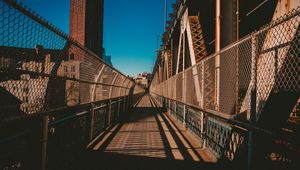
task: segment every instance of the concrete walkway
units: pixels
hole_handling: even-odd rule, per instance
[[[217,166],[205,151],[201,147],[197,139],[187,133],[185,129],[168,115],[162,112],[161,108],[156,107],[154,100],[150,96],[146,95],[141,99],[133,110],[124,117],[127,117],[101,136],[101,139],[96,140],[87,154],[80,160],[80,164],[75,168],[82,169],[99,169],[110,170],[137,169],[141,170],[148,169],[154,170],[161,169],[161,170],[170,169],[174,170],[179,169],[189,170],[192,169],[217,169]]]

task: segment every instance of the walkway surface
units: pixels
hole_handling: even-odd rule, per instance
[[[77,167],[79,169],[93,169],[116,170],[131,169],[147,170],[170,169],[174,170],[179,169],[183,169],[187,170],[194,169],[216,169],[217,165],[212,160],[205,151],[202,150],[197,139],[187,133],[185,129],[168,115],[162,112],[161,108],[157,107],[155,102],[151,97],[146,95],[139,101],[134,109],[124,117],[127,117],[107,132],[101,135],[101,137],[95,141],[91,148]]]

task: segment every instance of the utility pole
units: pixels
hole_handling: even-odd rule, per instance
[[[239,48],[239,44],[236,49],[236,94],[235,98],[236,96],[236,101],[235,106],[236,104],[235,113],[238,114],[239,106]],[[239,41],[239,31],[240,33],[239,28],[239,0],[236,0],[236,41]]]
[[[167,0],[165,0],[164,9],[164,33],[166,31],[166,27],[167,17]]]
[[[215,64],[216,79],[215,92],[216,95],[215,96],[216,103],[215,108],[218,112],[219,110],[219,103],[220,85],[220,53],[219,55],[220,49],[220,14],[220,0],[216,0],[216,15],[215,38],[216,39],[215,44],[215,51],[216,55]]]
[[[240,27],[239,29],[240,26],[239,19],[240,21],[239,16],[239,0],[236,0],[236,23],[237,21],[236,26],[236,38],[238,42],[239,38],[239,34],[240,30],[239,32]]]

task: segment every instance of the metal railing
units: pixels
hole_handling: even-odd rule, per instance
[[[0,169],[61,169],[68,168],[72,161],[81,150],[85,149],[86,145],[100,133],[106,129],[122,116],[144,93],[144,89],[137,85],[129,78],[111,66],[107,64],[99,57],[78,43],[73,39],[39,16],[26,7],[11,0],[0,0],[0,130]]]
[[[292,110],[291,109],[296,105],[299,98],[300,87],[299,84],[300,27],[300,9],[298,8],[272,22],[259,30],[224,48],[219,53],[210,55],[196,64],[176,75],[164,81],[159,75],[164,75],[158,71],[153,74],[155,74],[150,87],[150,93],[180,121],[193,133],[200,137],[201,142],[203,146],[208,148],[219,158],[225,158],[232,161],[241,150],[248,150],[247,145],[245,148],[239,149],[242,145],[246,145],[250,140],[248,134],[256,130],[269,135],[275,131],[279,132],[286,121]],[[216,58],[220,57],[220,67],[216,68]],[[220,74],[218,81],[216,75],[219,68]]]

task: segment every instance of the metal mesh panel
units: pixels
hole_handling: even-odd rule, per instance
[[[125,95],[129,95],[131,91],[132,87],[134,87],[134,83],[130,81],[126,89]]]
[[[246,133],[248,126],[241,125],[239,121],[248,122],[251,113],[256,112],[256,124],[260,130],[251,128],[248,130],[257,132],[262,130],[264,134],[268,134],[261,127],[274,130],[281,129],[294,135],[295,131],[290,128],[290,124],[286,124],[292,117],[296,118],[298,109],[300,87],[299,83],[300,27],[300,7],[276,19],[277,11],[273,17],[273,21],[270,24],[230,45],[221,50],[220,53],[209,56],[200,61],[193,66],[176,75],[170,77],[167,81],[162,83],[157,80],[152,81],[150,92],[154,93],[161,97],[168,97],[170,113],[181,121],[185,121],[187,127],[194,133],[199,134],[199,125],[203,128],[204,142],[218,158],[225,157],[230,160],[239,155],[239,148],[247,140]],[[276,151],[270,148],[264,156],[265,160],[271,157],[272,160],[288,160],[281,151]],[[162,85],[166,91],[166,83],[168,86],[167,93],[161,91]],[[217,62],[220,56],[220,67],[216,68]],[[155,70],[156,80],[159,71]],[[202,110],[204,108],[205,114],[200,114]],[[183,109],[188,108],[184,115]],[[256,102],[256,109],[252,107]],[[287,141],[280,137],[280,141]],[[184,86],[182,83],[182,78],[184,78]],[[218,69],[220,69],[220,75],[218,75]],[[241,147],[241,152],[245,151]],[[182,120],[184,116],[186,119]],[[271,140],[274,141],[273,136]]]
[[[178,121],[183,122],[184,118],[184,105],[182,104],[177,103],[176,106],[176,113],[175,111],[176,117],[180,120]]]
[[[172,81],[171,82],[172,86],[171,84],[172,88],[171,94],[172,92],[171,96],[173,96],[170,98],[175,99],[176,99],[176,94],[177,84],[177,80],[176,82],[177,77],[175,75],[173,78],[172,76]]]
[[[104,128],[107,127],[108,122],[107,121],[108,114],[107,109],[108,109],[107,106],[104,106],[100,108],[95,110],[94,115],[94,121],[93,136],[97,135],[100,132],[106,129]]]
[[[186,89],[185,94],[185,99],[186,99],[185,103],[195,105],[193,104],[198,105],[197,100],[197,93],[196,93],[194,77],[192,73],[192,69],[197,68],[195,67],[191,69],[190,69],[185,72],[185,84],[186,86],[185,91]],[[199,75],[194,75],[197,76]]]
[[[123,96],[127,95],[125,94],[126,92],[126,88],[122,88],[124,89],[121,89],[120,95]],[[125,87],[127,87],[130,82],[129,80],[126,80],[123,85]]]
[[[109,115],[112,121],[117,119],[117,113],[121,110],[125,111],[129,107],[119,110],[118,105],[125,105],[115,100],[110,108],[108,98],[120,96],[119,90],[128,91],[127,95],[133,96],[134,82],[112,67],[106,64],[96,55],[76,42],[66,34],[60,31],[43,19],[11,0],[0,0],[0,122],[1,128],[0,169],[42,169],[41,163],[47,169],[70,169],[70,161],[77,155],[77,151],[84,149],[88,143],[111,123],[108,119]],[[143,94],[144,89],[137,86],[137,96]],[[32,154],[28,158],[28,153]]]
[[[249,110],[250,100],[250,94],[254,82],[257,92],[257,102],[258,118],[261,111],[262,112],[266,102],[272,94],[286,92],[298,93],[300,88],[298,72],[299,72],[299,39],[300,9],[298,8],[272,22],[271,24],[264,27],[260,30],[221,50],[220,54],[214,54],[196,64],[197,70],[190,68],[184,71],[185,76],[184,80],[186,88],[184,88],[181,81],[183,73],[178,74],[172,77],[167,80],[167,87],[172,89],[166,89],[165,83],[160,83],[158,79],[158,72],[155,73],[154,80],[151,85],[156,93],[163,96],[195,106],[199,106],[204,109],[216,110],[226,114],[238,114]],[[220,57],[220,80],[217,79],[216,57]],[[257,50],[252,47],[257,45]],[[166,91],[162,92],[163,86]],[[216,88],[219,82],[219,89]],[[256,63],[255,67],[252,63]],[[187,90],[184,92],[180,91]]]
[[[201,117],[201,114],[203,114],[203,112],[200,112],[190,108],[187,108],[186,121],[186,125],[188,129],[189,129],[198,136],[201,137],[201,123],[203,123],[203,121]]]
[[[178,74],[176,80],[176,100],[178,101],[182,101],[183,97],[183,76],[182,74]]]
[[[237,49],[239,49],[235,46],[223,52],[222,52],[220,56],[220,88],[219,107],[219,111],[223,113],[234,114],[235,114],[236,99],[236,95],[237,71]]]
[[[203,106],[204,108],[214,110],[215,108],[216,101],[215,86],[215,58],[211,58],[205,61],[204,62],[204,91],[203,100],[204,104]]]
[[[168,91],[168,95],[165,97],[169,98],[172,98],[172,88],[173,90],[172,78],[171,78],[167,80]]]
[[[2,1],[0,3],[0,9],[1,13],[0,20],[0,47],[12,47],[26,49],[32,49],[38,45],[43,45],[44,49],[60,50],[64,48],[66,44],[66,40],[56,34],[43,25],[34,21],[28,16],[23,14],[23,13]]]
[[[299,93],[300,90],[299,85],[299,74],[294,74],[299,72],[299,53],[300,49],[299,47],[300,17],[295,10],[289,15],[295,16],[287,20],[283,18],[279,18],[278,23],[275,22],[269,29],[264,29],[260,31],[257,35],[257,42],[259,50],[259,55],[257,59],[257,98],[256,102],[257,106],[257,115],[258,119],[262,112],[266,102],[271,94],[277,93],[292,92]]]
[[[163,96],[167,96],[168,89],[167,84],[167,83],[165,80],[163,83],[163,88],[164,86],[163,91]]]
[[[107,65],[97,56],[77,43],[53,26],[25,9],[13,1],[0,1],[0,89],[1,103],[0,107],[3,108],[3,114],[1,110],[0,117],[7,118],[14,116],[19,116],[36,113],[45,110],[94,102],[110,98],[110,94],[114,97],[119,97],[120,88],[126,90],[128,95],[133,84],[131,80],[113,68]],[[122,84],[124,79],[127,79],[127,84]],[[144,89],[140,89],[141,94]],[[130,87],[127,85],[131,83]]]
[[[112,97],[111,95],[112,98],[119,97],[120,96],[120,92],[121,88],[119,87],[113,87],[112,92]],[[119,75],[118,76],[114,84],[114,85],[119,86],[123,86],[123,83],[125,78]]]
[[[208,140],[207,144],[210,149],[214,152],[216,156],[221,157],[223,154],[223,150],[221,149],[225,148],[226,143],[227,145],[227,140],[228,140],[231,133],[232,128],[228,125],[222,122],[212,118],[208,118],[207,120],[206,135],[208,136]]]
[[[237,109],[238,109],[237,113],[245,112],[248,108],[250,100],[250,88],[252,61],[251,63],[252,52],[251,54],[252,48],[252,39],[248,37],[243,42],[238,45],[238,86],[238,104]]]

